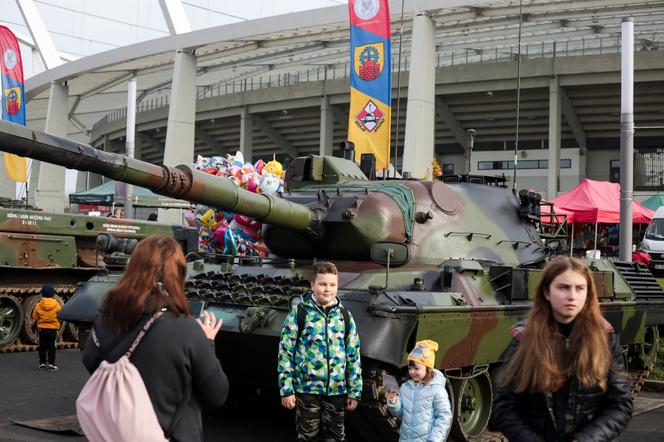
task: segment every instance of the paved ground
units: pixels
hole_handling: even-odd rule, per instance
[[[36,369],[37,352],[0,354],[0,441],[5,442],[72,442],[85,441],[84,437],[73,434],[62,434],[40,431],[15,425],[11,421],[50,418],[75,414],[75,399],[88,376],[81,364],[78,350],[60,350],[58,354],[59,372],[42,372]],[[294,441],[293,424],[293,414],[281,408],[273,392],[257,395],[255,391],[245,389],[242,395],[236,394],[225,407],[204,419],[205,441],[236,441],[240,442],[263,441]],[[619,442],[664,442],[664,406],[635,416]],[[641,399],[638,406],[649,407],[664,404],[664,394],[648,394],[649,400]]]

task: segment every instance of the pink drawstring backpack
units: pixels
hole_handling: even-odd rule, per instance
[[[140,373],[130,360],[133,353],[155,320],[164,312],[158,311],[146,322],[128,350],[118,361],[111,363],[103,360],[82,389],[76,401],[76,406],[78,421],[86,437],[92,442],[123,442],[127,441],[138,442],[163,442],[168,440],[159,423],[151,401]],[[188,398],[178,408],[167,434],[177,425],[183,409],[188,402]],[[93,328],[92,333],[93,342],[99,347],[98,339]],[[109,349],[102,355],[108,353]]]

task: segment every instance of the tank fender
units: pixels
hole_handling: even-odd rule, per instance
[[[61,320],[78,324],[83,323],[93,323],[97,317],[99,309],[106,295],[115,285],[119,280],[122,274],[118,274],[98,275],[92,278],[86,283],[79,285],[74,294],[65,304],[57,316]]]
[[[403,314],[376,314],[370,310],[370,304],[375,295],[369,295],[365,293],[355,294],[340,296],[343,305],[351,312],[360,336],[361,353],[362,357],[380,361],[396,367],[401,367],[410,338],[415,329],[417,321],[417,315],[411,313]]]

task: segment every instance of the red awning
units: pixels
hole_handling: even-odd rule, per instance
[[[585,179],[580,184],[566,193],[551,200],[555,205],[554,209],[557,214],[559,209],[572,213],[572,216],[567,218],[569,223],[593,222],[614,224],[619,223],[620,213],[620,184],[593,180]],[[632,217],[633,223],[648,223],[654,215],[653,211],[643,206],[637,201],[632,201]]]

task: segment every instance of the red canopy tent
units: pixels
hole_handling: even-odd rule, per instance
[[[572,213],[571,221],[568,217],[568,223],[592,222],[597,223],[619,223],[620,213],[620,184],[594,180],[584,179],[580,184],[566,193],[551,200],[555,206],[556,214],[559,208]],[[637,201],[632,201],[632,222],[648,224],[654,215],[653,211],[643,206]]]
[[[549,201],[554,203],[554,213],[571,213],[567,218],[568,223],[595,223],[595,231],[594,248],[597,248],[597,223],[617,224],[620,220],[620,184],[594,180],[584,179],[580,184],[566,193]],[[643,206],[637,201],[632,201],[632,222],[638,224],[645,224],[649,223],[655,212]],[[575,231],[572,230],[572,237]]]
[[[557,206],[553,207],[554,216],[550,216],[551,210],[551,206],[542,204],[540,208],[540,212],[543,220],[547,222],[556,222],[560,223],[566,221],[570,224],[574,222],[574,212],[567,210],[561,208]]]

